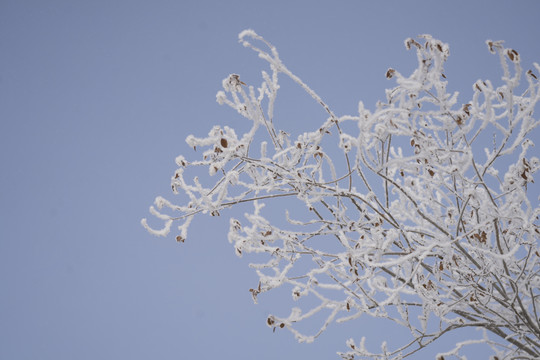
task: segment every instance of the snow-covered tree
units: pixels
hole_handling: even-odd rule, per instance
[[[192,219],[198,215],[225,216],[228,208],[241,207],[249,209],[243,219],[230,218],[228,237],[239,257],[250,254],[260,281],[251,291],[253,299],[277,287],[287,287],[298,304],[288,316],[271,315],[266,320],[269,327],[289,329],[299,341],[312,342],[333,322],[351,321],[367,315],[391,320],[409,330],[411,336],[400,344],[383,343],[377,353],[368,352],[363,340],[347,340],[347,350],[339,353],[344,359],[401,359],[417,352],[449,332],[466,327],[482,328],[482,338],[457,343],[453,349],[438,354],[440,360],[459,355],[464,345],[484,343],[492,348],[492,359],[540,359],[539,201],[532,175],[540,168],[540,160],[533,155],[532,131],[540,124],[532,115],[540,98],[539,65],[523,74],[518,52],[504,47],[501,41],[487,41],[488,49],[501,60],[503,79],[500,87],[487,80],[474,83],[472,100],[458,103],[458,93],[447,93],[443,66],[449,55],[448,45],[427,35],[404,40],[406,48],[416,52],[419,67],[408,77],[391,68],[385,75],[397,83],[371,111],[360,101],[357,115],[337,116],[318,95],[283,64],[275,47],[251,30],[241,32],[239,41],[269,63],[270,72],[263,71],[260,87],[247,86],[236,73],[226,77],[216,101],[231,107],[249,122],[249,131],[239,135],[229,126],[214,126],[206,137],[187,136],[186,142],[195,149],[204,149],[201,160],[191,161],[180,155],[175,159],[178,167],[172,178],[172,192],[188,195],[180,206],[158,196],[150,212],[165,222],[161,230],[151,229],[144,218],[142,224],[154,235],[167,236],[174,222],[179,225],[176,240],[184,243]],[[319,126],[293,136],[280,129],[280,119],[274,117],[274,106],[279,89],[278,78],[283,74],[305,90],[328,115]],[[296,324],[310,317],[322,318],[321,327],[306,335],[298,330]],[[198,167],[207,167],[209,176],[187,178],[189,171]]]

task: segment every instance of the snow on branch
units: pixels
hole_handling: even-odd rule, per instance
[[[190,161],[179,155],[171,184],[174,194],[184,193],[186,201],[177,206],[159,196],[150,212],[165,223],[161,230],[153,230],[143,218],[142,225],[155,235],[168,236],[172,223],[180,223],[177,241],[184,242],[194,216],[227,214],[228,208],[254,206],[242,219],[230,218],[228,238],[239,257],[251,254],[260,282],[250,291],[256,303],[258,295],[285,286],[297,304],[288,316],[271,315],[267,320],[268,327],[289,329],[299,341],[312,342],[333,322],[353,321],[362,315],[388,319],[410,331],[410,338],[401,344],[390,338],[379,350],[367,349],[363,338],[358,345],[351,339],[347,341],[348,351],[339,353],[345,359],[369,358],[401,359],[416,353],[448,332],[467,327],[483,328],[484,338],[457,343],[454,348],[440,353],[440,358],[459,355],[462,347],[480,342],[491,348],[495,358],[540,358],[539,200],[531,195],[538,186],[533,180],[540,166],[531,135],[540,123],[533,115],[540,98],[539,65],[526,72],[524,85],[520,56],[516,50],[504,47],[502,41],[487,41],[488,50],[497,55],[502,67],[502,84],[498,86],[486,79],[474,82],[472,99],[460,103],[457,93],[448,93],[444,65],[450,54],[448,45],[428,35],[405,39],[406,48],[417,53],[418,67],[409,77],[392,68],[385,75],[396,84],[371,112],[359,101],[358,114],[339,116],[307,85],[283,64],[275,47],[251,30],[240,32],[239,41],[269,63],[269,72],[263,71],[260,87],[245,84],[237,73],[225,78],[216,101],[228,106],[248,121],[251,129],[240,135],[228,126],[214,126],[205,137],[187,136],[189,146],[202,149],[202,158]],[[329,114],[316,129],[308,129],[293,136],[280,129],[280,118],[274,118],[274,106],[279,88],[278,76],[289,77]],[[309,318],[322,319],[319,327],[305,335],[296,325]],[[201,167],[208,172],[203,179],[186,175]],[[357,132],[345,132],[345,123],[355,123]],[[164,215],[163,208],[177,215]]]

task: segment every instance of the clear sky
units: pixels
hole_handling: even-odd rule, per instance
[[[360,99],[372,110],[377,99],[384,99],[384,89],[395,85],[383,76],[390,66],[408,75],[415,67],[415,54],[405,51],[403,39],[427,32],[450,44],[451,55],[446,69],[450,90],[459,90],[465,103],[477,78],[499,79],[498,57],[489,54],[484,40],[503,40],[521,54],[525,70],[540,59],[539,1],[171,1],[49,1],[1,0],[0,5],[0,319],[0,359],[258,359],[333,359],[349,337],[371,336],[378,342],[381,335],[392,336],[384,324],[369,322],[331,328],[313,344],[298,344],[288,331],[273,331],[264,324],[268,313],[288,314],[291,296],[267,295],[255,306],[247,289],[256,286],[257,276],[247,267],[248,259],[238,259],[226,238],[227,218],[201,218],[192,224],[190,240],[183,244],[149,235],[140,224],[156,194],[171,198],[170,185],[176,155],[197,156],[183,141],[188,134],[203,135],[215,124],[236,126],[240,121],[232,111],[214,102],[223,78],[237,72],[247,83],[258,84],[263,62],[236,42],[239,31],[250,27],[276,45],[285,64],[322,96],[338,115],[354,114]],[[326,118],[305,118],[318,105],[298,91],[283,89],[297,105],[290,110],[290,131],[302,131],[321,122]]]

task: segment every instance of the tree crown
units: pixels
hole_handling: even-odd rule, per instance
[[[530,194],[540,160],[531,154],[534,145],[529,135],[540,123],[532,117],[539,98],[538,63],[524,74],[527,86],[520,92],[523,73],[518,52],[504,47],[502,41],[487,41],[488,50],[499,57],[503,72],[501,87],[482,79],[474,83],[472,100],[459,104],[457,93],[448,93],[444,65],[449,55],[449,45],[427,35],[405,40],[405,47],[416,52],[419,67],[408,77],[391,68],[385,75],[397,83],[371,112],[360,101],[357,115],[339,116],[309,87],[283,64],[275,47],[250,29],[239,34],[241,44],[255,51],[270,67],[270,72],[262,71],[262,84],[257,88],[245,84],[236,73],[223,79],[223,90],[217,93],[217,102],[229,106],[250,122],[250,130],[239,136],[231,126],[214,126],[206,137],[187,136],[186,142],[195,149],[203,148],[202,159],[191,161],[180,155],[175,159],[178,167],[172,178],[172,191],[188,196],[181,206],[158,196],[149,211],[164,221],[164,227],[155,231],[143,219],[142,223],[153,235],[168,236],[173,223],[179,223],[176,241],[185,242],[191,220],[198,214],[221,215],[226,209],[248,204],[253,206],[241,220],[231,217],[228,238],[238,255],[252,254],[260,282],[250,291],[255,302],[260,294],[279,287],[288,287],[298,304],[288,316],[268,316],[269,327],[290,329],[299,341],[313,342],[332,322],[352,321],[363,315],[389,319],[409,330],[411,338],[400,345],[383,343],[378,353],[367,349],[364,341],[347,340],[348,351],[338,353],[345,359],[368,357],[397,360],[417,352],[452,330],[468,327],[484,328],[484,338],[459,343],[438,357],[458,356],[463,346],[481,341],[491,347],[495,358],[536,358],[540,356],[539,284],[538,219],[540,208]],[[328,116],[317,128],[293,136],[281,130],[273,112],[281,74],[289,77],[320,105]],[[320,327],[309,335],[300,332],[295,325],[310,316],[322,319]],[[186,179],[188,171],[201,167],[207,168],[209,177]],[[181,215],[164,214],[164,207]]]

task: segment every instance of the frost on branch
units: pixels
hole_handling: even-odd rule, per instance
[[[272,329],[289,329],[299,341],[312,342],[332,323],[349,322],[364,316],[388,319],[410,331],[410,339],[390,339],[378,349],[352,339],[347,341],[347,351],[339,353],[344,359],[364,358],[401,359],[417,352],[450,331],[469,326],[484,329],[484,337],[463,342],[439,354],[441,359],[459,355],[461,348],[479,342],[490,348],[495,358],[540,358],[539,281],[538,217],[540,213],[536,175],[540,165],[532,137],[540,122],[533,117],[539,99],[538,64],[523,75],[519,53],[497,41],[487,41],[489,51],[497,55],[502,67],[502,84],[480,79],[473,84],[472,100],[460,102],[457,93],[448,93],[444,65],[450,54],[449,46],[427,35],[405,41],[406,48],[417,53],[418,67],[409,77],[391,67],[385,76],[396,84],[371,112],[360,101],[357,114],[338,117],[320,97],[283,64],[275,48],[252,30],[242,31],[239,41],[269,63],[269,72],[262,71],[262,84],[257,88],[245,84],[236,73],[225,78],[216,101],[232,108],[248,122],[248,131],[240,135],[228,126],[214,126],[205,137],[188,136],[187,144],[202,151],[202,159],[189,161],[179,155],[171,184],[174,194],[184,194],[186,200],[177,206],[159,196],[150,212],[165,222],[162,230],[152,230],[143,219],[143,226],[156,235],[167,236],[173,222],[179,224],[178,241],[185,242],[189,224],[195,215],[227,216],[229,207],[254,208],[239,219],[230,216],[228,239],[238,256],[250,255],[260,282],[250,290],[254,301],[265,292],[284,286],[297,304],[288,316],[270,315],[266,321]],[[291,135],[280,129],[280,119],[273,118],[280,74],[288,77],[306,91],[325,114],[318,127]],[[319,327],[307,335],[299,330],[297,324],[307,319],[321,320]],[[186,175],[201,167],[208,172],[204,179]],[[178,215],[164,215],[163,208]]]

